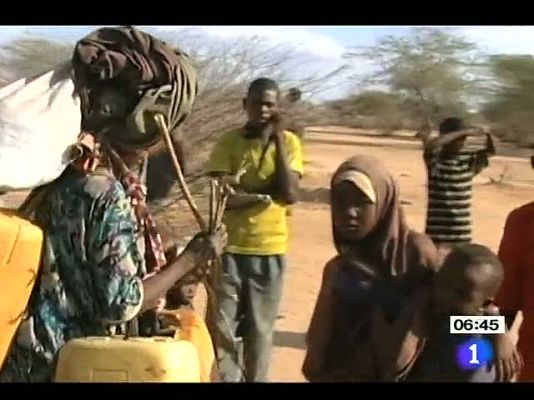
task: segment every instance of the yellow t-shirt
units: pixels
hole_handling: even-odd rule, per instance
[[[269,205],[260,204],[247,208],[236,210],[228,210],[225,214],[224,222],[228,231],[228,243],[227,252],[236,254],[253,255],[278,255],[285,254],[287,250],[288,234],[287,217],[286,212],[287,204],[278,202],[274,202]],[[273,141],[269,144],[261,164],[262,144],[260,139],[249,139],[244,136],[244,130],[242,128],[226,132],[216,145],[211,156],[209,171],[214,172],[233,174],[244,167],[247,171],[241,178],[241,185],[245,190],[253,192],[266,188],[272,181],[275,171],[276,149]],[[284,131],[284,138],[285,149],[291,170],[303,175],[303,157],[300,139],[290,131]]]

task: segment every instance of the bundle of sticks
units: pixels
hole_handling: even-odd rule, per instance
[[[230,191],[229,185],[218,180],[212,179],[210,182],[209,221],[208,230],[209,233],[213,233],[221,226],[223,217]]]
[[[210,186],[209,209],[209,221],[207,225],[201,214],[198,207],[191,194],[183,175],[181,166],[175,152],[171,137],[163,115],[156,113],[155,118],[156,122],[163,136],[177,174],[179,185],[190,208],[201,230],[208,233],[214,233],[221,225],[227,201],[231,191],[229,184],[225,182],[217,180],[211,180]],[[212,260],[204,268],[199,278],[206,289],[208,299],[208,303],[206,319],[206,324],[212,339],[213,344],[216,357],[217,357],[218,337],[218,331],[215,326],[218,310],[219,309],[215,289],[219,282],[222,263],[219,257]]]

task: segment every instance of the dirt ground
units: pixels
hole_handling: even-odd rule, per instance
[[[302,201],[293,207],[291,221],[291,240],[289,254],[289,265],[286,276],[284,292],[276,328],[272,367],[270,377],[271,381],[290,382],[304,382],[300,370],[304,355],[304,337],[319,289],[324,264],[334,253],[331,237],[331,228],[328,204],[328,186],[330,175],[343,160],[358,153],[370,154],[382,160],[398,179],[408,219],[412,228],[423,230],[426,205],[426,179],[420,144],[413,140],[355,135],[351,131],[330,129],[328,133],[315,130],[307,134],[305,147],[306,175],[302,183],[303,190]],[[473,217],[474,221],[474,241],[497,250],[506,216],[514,208],[531,201],[533,197],[534,173],[526,158],[502,157],[497,156],[491,160],[491,166],[475,180]],[[498,180],[504,171],[503,184],[491,183],[493,179]]]

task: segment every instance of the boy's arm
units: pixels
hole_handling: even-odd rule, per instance
[[[296,135],[292,133],[289,140],[286,143],[284,131],[277,128],[273,134],[273,138],[276,149],[275,170],[273,186],[274,191],[274,195],[287,204],[293,204],[297,201],[299,186],[299,181],[303,173],[303,160],[302,149],[300,140]]]
[[[270,204],[271,200],[270,196],[266,195],[259,194],[239,193],[234,193],[236,192],[230,194],[227,200],[226,208],[227,210],[240,209],[247,208],[261,203],[266,204]]]
[[[470,130],[461,130],[463,131],[454,132],[446,134],[441,135],[433,139],[427,141],[424,152],[427,154],[436,154],[440,152],[443,148],[443,147],[452,142],[460,138],[465,137],[471,134],[473,132]]]
[[[233,171],[231,160],[231,152],[232,144],[224,135],[216,144],[211,154],[208,169],[208,175],[213,178],[218,179],[226,179],[226,182],[232,186],[239,185],[240,171]],[[262,200],[251,197],[244,199],[232,194],[228,197],[226,209],[228,210],[245,208],[259,203]]]
[[[486,133],[486,152],[489,157],[494,156],[496,153],[496,149],[493,137],[490,133]]]
[[[226,135],[223,135],[217,142],[214,147],[211,153],[208,165],[208,175],[215,177],[221,177],[226,175],[230,175],[234,173],[231,163],[231,144]]]
[[[496,154],[496,150],[494,142],[491,134],[487,133],[486,136],[486,148],[478,151],[474,152],[473,157],[472,164],[475,174],[479,174],[482,170],[489,166],[489,158]]]

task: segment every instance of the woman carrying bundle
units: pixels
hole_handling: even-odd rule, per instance
[[[176,259],[167,264],[161,240],[146,206],[144,187],[135,172],[145,159],[146,149],[159,139],[154,124],[144,117],[159,113],[166,115],[168,125],[173,129],[180,124],[190,111],[196,90],[196,75],[187,58],[149,35],[131,28],[106,28],[95,32],[78,43],[73,60],[77,89],[82,101],[82,132],[80,142],[86,153],[54,182],[34,192],[24,208],[45,233],[41,267],[25,316],[13,341],[13,345],[0,373],[0,382],[52,382],[59,349],[69,340],[80,337],[108,335],[108,328],[130,320],[140,313],[156,307],[157,303],[178,280],[222,251],[226,243],[226,232],[221,229],[212,234],[198,234]],[[137,95],[138,104],[128,105],[137,89],[145,95]],[[169,91],[161,90],[165,85],[170,85]],[[132,60],[141,66],[131,65]]]

